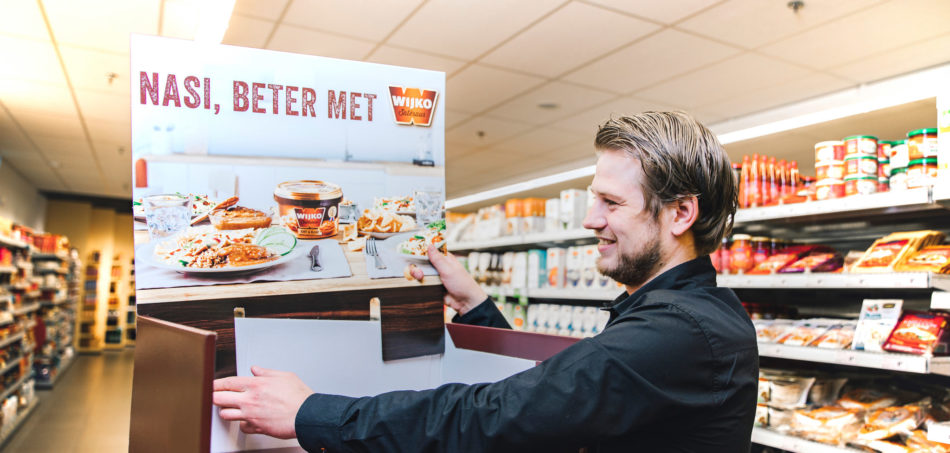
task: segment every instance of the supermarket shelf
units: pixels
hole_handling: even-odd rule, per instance
[[[11,363],[0,369],[0,375],[4,374],[16,367],[20,365],[20,360],[25,356],[21,354],[21,355],[12,360],[8,361]],[[0,397],[0,401],[2,401],[2,398],[5,398],[6,394],[2,397]]]
[[[950,206],[950,183],[946,182],[941,183],[939,182],[933,187],[932,196],[934,202],[939,203],[945,206]]]
[[[457,242],[448,246],[449,251],[457,251],[476,250],[508,247],[513,246],[519,246],[549,244],[563,242],[570,242],[587,239],[594,239],[594,234],[591,230],[583,229],[576,229],[553,232],[526,234],[480,241]]]
[[[754,275],[717,275],[717,282],[719,286],[737,289],[767,288],[798,289],[884,289],[892,288],[907,289],[931,289],[950,290],[950,275],[934,274],[926,272],[909,272],[903,273],[861,274],[831,273]]]
[[[5,444],[16,432],[33,412],[38,404],[40,399],[35,395],[30,404],[17,415],[15,420],[7,428],[0,432],[0,449],[2,449]]]
[[[14,335],[2,340],[0,340],[0,348],[2,348],[19,340],[23,338],[25,334],[22,331],[15,334]]]
[[[59,291],[64,289],[66,289],[58,286],[43,286],[38,289],[41,291]]]
[[[575,289],[571,288],[565,289],[534,289],[527,291],[528,297],[536,298],[553,299],[584,300],[593,300],[612,301],[622,293],[623,289],[615,287],[608,289]]]
[[[8,274],[17,272],[17,268],[14,266],[0,266],[0,274]]]
[[[34,303],[22,306],[13,310],[13,313],[15,316],[19,315],[23,315],[29,313],[37,311],[40,307],[40,303],[36,302]]]
[[[11,238],[7,238],[0,235],[0,246],[6,246],[8,247],[24,249],[29,247],[29,244],[24,242],[15,240]]]
[[[56,254],[35,252],[30,255],[33,260],[64,260],[68,258],[68,255],[64,254]]]
[[[68,270],[63,269],[59,268],[34,268],[34,274],[46,274],[55,273],[59,274],[64,275],[68,274]]]
[[[934,357],[918,355],[847,350],[838,350],[813,347],[795,346],[767,343],[758,343],[759,356],[822,363],[826,363],[904,372],[950,376],[950,357]]]
[[[836,199],[738,210],[735,216],[735,224],[740,225],[758,222],[773,221],[805,221],[819,218],[824,221],[864,216],[877,213],[893,214],[945,209],[940,205],[932,202],[930,191],[925,188],[911,190],[887,192]]]
[[[861,453],[858,450],[819,443],[800,438],[779,433],[775,431],[759,427],[754,427],[752,434],[752,442],[758,444],[798,453]]]
[[[44,300],[39,303],[45,307],[55,306],[59,306],[70,302],[71,298],[67,297],[62,297],[52,301]]]
[[[21,387],[20,386],[32,377],[32,372],[28,372],[18,380],[12,385],[3,391],[0,395],[0,401],[4,400],[11,394]]]
[[[75,360],[75,356],[73,356],[60,363],[59,368],[58,366],[57,371],[51,380],[47,382],[37,380],[35,386],[38,389],[52,389],[55,384],[68,369],[72,364]]]

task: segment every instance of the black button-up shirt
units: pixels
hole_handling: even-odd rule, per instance
[[[324,447],[333,452],[366,451],[399,451],[416,452],[577,451],[584,447],[596,452],[745,452],[749,450],[757,394],[758,358],[754,328],[733,291],[716,287],[715,272],[707,256],[681,264],[655,278],[631,295],[622,295],[611,308],[611,319],[603,333],[575,344],[537,366],[495,383],[470,385],[450,383],[428,391],[394,391],[374,397],[355,398],[318,394],[310,395],[295,417],[298,442],[312,452]],[[503,319],[489,300],[461,318],[462,322],[500,326]]]

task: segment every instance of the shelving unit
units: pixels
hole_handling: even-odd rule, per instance
[[[125,335],[125,343],[126,347],[134,347],[137,333],[136,324],[137,313],[136,302],[135,275],[134,258],[130,261],[130,270],[129,293],[127,297],[126,312],[126,317],[125,322],[126,326]]]
[[[755,427],[752,434],[752,440],[754,443],[799,453],[860,453],[860,450],[844,447],[840,447],[811,441],[798,437],[783,434],[776,431],[765,428]]]
[[[34,411],[39,402],[39,398],[35,397],[30,403],[18,413],[16,418],[9,427],[2,430],[0,430],[0,448],[2,448],[6,443],[17,431]]]
[[[125,348],[125,324],[127,313],[121,302],[123,279],[123,269],[120,263],[122,262],[118,254],[113,259],[108,299],[106,320],[105,349],[110,350],[116,350]]]
[[[91,253],[83,273],[83,298],[79,312],[78,349],[80,353],[97,353],[102,351],[102,338],[97,335],[97,306],[100,253],[96,251]]]
[[[45,326],[46,335],[44,343],[37,345],[33,365],[36,375],[36,388],[52,388],[54,381],[65,371],[75,352],[74,345],[78,296],[78,289],[75,284],[79,277],[77,270],[80,264],[65,254],[60,253],[54,254],[33,254],[32,259],[36,268],[56,269],[56,286],[39,288],[50,297],[39,301],[40,309],[38,313]],[[55,261],[57,266],[41,265],[37,263]]]

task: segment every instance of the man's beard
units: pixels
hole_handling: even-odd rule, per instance
[[[598,265],[598,269],[603,275],[607,276],[624,285],[635,287],[639,287],[652,277],[655,272],[661,265],[661,253],[659,241],[652,240],[646,248],[638,253],[629,255],[623,254],[619,254],[619,263],[613,268],[604,268]]]

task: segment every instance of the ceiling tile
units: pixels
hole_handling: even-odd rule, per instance
[[[374,51],[367,61],[391,65],[431,70],[440,71],[447,73],[453,73],[464,65],[464,61],[426,54],[425,53],[384,45]]]
[[[804,77],[811,74],[808,70],[767,57],[751,53],[746,53],[741,55],[638,92],[637,96],[642,98],[670,104],[688,111],[699,106],[725,101],[734,96],[738,96],[750,91],[778,84],[792,79]]]
[[[198,8],[193,1],[187,0],[162,0],[164,6],[161,34],[161,36],[180,39],[193,40],[202,15],[196,12]]]
[[[50,41],[49,35],[46,26],[36,2],[31,1],[13,0],[0,0],[0,11],[4,12],[0,16],[0,33],[36,39],[48,42]]]
[[[860,60],[875,53],[900,47],[910,43],[945,34],[947,29],[947,19],[950,15],[950,2],[943,0],[903,0],[905,1],[883,3],[806,31],[761,49],[764,53],[813,68],[822,69]],[[898,24],[914,24],[911,26],[898,26]]]
[[[99,91],[83,90],[75,90],[83,118],[116,121],[130,121],[130,108],[131,102],[129,93],[117,94],[104,93]]]
[[[69,139],[54,137],[34,137],[33,139],[37,146],[47,158],[51,160],[76,161],[91,162],[92,157],[92,152],[86,140]]]
[[[747,48],[756,48],[837,18],[874,5],[883,0],[808,0],[805,6],[796,13],[786,6],[786,2],[731,0],[714,6],[703,12],[680,23],[677,27]]]
[[[548,124],[553,121],[602,103],[617,96],[609,93],[562,82],[551,82],[520,96],[515,99],[492,110],[491,115],[495,117],[517,120],[539,125]],[[558,108],[548,109],[540,108],[539,105],[544,103],[556,104]]]
[[[0,82],[0,90],[17,89],[12,80],[27,80],[58,84],[66,84],[62,68],[56,55],[54,46],[50,43],[34,40],[0,35],[0,79],[7,79],[12,82]],[[0,91],[1,96],[4,91]]]
[[[446,142],[460,145],[480,147],[490,146],[513,136],[527,131],[533,127],[530,123],[492,118],[485,116],[477,116],[446,132]]]
[[[280,25],[267,47],[269,49],[304,54],[316,55],[320,56],[353,60],[360,60],[375,46],[372,42],[354,39],[317,31],[302,28],[290,25]]]
[[[289,0],[236,0],[234,8],[234,12],[269,20],[277,20]],[[235,16],[232,15],[232,22]],[[231,22],[232,26],[235,23]]]
[[[670,29],[668,29],[624,48],[563,77],[566,80],[619,93],[629,93],[634,91],[708,64],[719,61],[739,53],[739,49]]]
[[[673,23],[721,0],[679,0],[671,2],[666,2],[651,0],[589,0],[589,1],[632,14],[667,24]]]
[[[0,124],[0,155],[7,153],[35,153],[34,147],[18,129],[8,127],[4,124]]]
[[[508,150],[514,155],[523,156],[534,156],[541,158],[555,150],[567,147],[580,147],[584,143],[593,143],[592,138],[579,133],[550,128],[540,128],[506,140],[494,146],[493,149]]]
[[[130,69],[130,63],[128,54],[118,54],[61,45],[60,50],[64,60],[70,80],[74,88],[81,89],[95,90],[114,93],[128,93],[129,89]],[[115,75],[110,82],[110,73]]]
[[[663,111],[674,110],[673,107],[628,96],[620,98],[592,108],[562,120],[552,123],[552,127],[584,134],[593,140],[599,126],[611,118],[625,115],[629,115],[645,111]]]
[[[432,0],[427,3],[388,39],[391,44],[469,59],[477,57],[529,25],[562,4],[564,0],[538,0],[527,2],[514,2],[503,0],[483,0],[475,2],[461,2],[454,0]]]
[[[488,54],[481,61],[485,63],[549,77],[554,77],[658,29],[658,25],[593,6],[580,3],[570,3]],[[552,49],[557,49],[557,58],[551,56]]]
[[[532,87],[540,84],[544,79],[510,72],[475,64],[447,79],[446,96],[446,105],[455,110],[472,113],[477,113],[506,100]]]
[[[327,1],[323,0],[294,0],[283,20],[284,23],[377,41],[381,40],[389,35],[423,0],[388,0],[384,2],[368,0]]]
[[[447,109],[445,113],[445,129],[447,130],[452,128],[467,120],[473,116],[471,114]]]
[[[25,177],[29,182],[39,189],[48,190],[65,190],[57,174],[40,158],[25,158],[13,158],[9,159],[9,164],[19,173]],[[5,157],[4,166],[8,163]]]
[[[32,137],[41,136],[49,136],[70,138],[77,139],[83,139],[85,135],[78,117],[74,112],[70,115],[56,115],[30,110],[20,109],[13,113],[14,118],[22,126],[24,131]]]
[[[29,80],[20,80],[0,79],[0,101],[15,115],[22,110],[65,116],[75,115],[76,111],[71,94],[66,84],[53,84]]]
[[[92,142],[101,142],[122,144],[128,146],[131,142],[131,125],[129,121],[112,121],[86,118],[86,123]]]
[[[801,77],[797,77],[780,84],[769,86],[763,89],[743,91],[732,96],[726,100],[703,106],[699,109],[717,114],[723,117],[739,117],[760,111],[803,100],[844,89],[852,85],[852,81],[820,73],[813,73]]]
[[[866,57],[854,62],[830,68],[827,72],[861,82],[870,82],[925,68],[950,61],[950,34],[918,42],[897,49]]]
[[[79,2],[72,0],[44,0],[43,2],[56,39],[59,43],[105,50],[120,53],[129,53],[129,33],[137,33],[154,35],[158,33],[158,23],[160,0],[125,0],[118,2],[110,0],[86,0]]]
[[[231,18],[229,27],[222,41],[223,44],[246,47],[258,48],[262,48],[271,32],[275,26],[275,22],[236,14]]]

